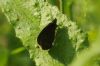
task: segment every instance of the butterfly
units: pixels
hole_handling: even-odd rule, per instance
[[[42,30],[38,36],[37,41],[39,45],[40,45],[43,50],[47,50],[51,48],[53,46],[52,42],[53,43],[55,36],[55,32],[57,25],[56,26],[57,20],[58,19],[55,19],[50,23]]]

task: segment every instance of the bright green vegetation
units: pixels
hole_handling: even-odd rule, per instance
[[[12,66],[57,66],[99,66],[100,64],[99,53],[100,55],[99,32],[100,32],[99,25],[100,24],[99,21],[100,14],[99,13],[99,7],[97,7],[100,2],[96,0],[97,1],[83,0],[48,0],[44,2],[44,0],[0,0],[0,8],[1,6],[0,15],[0,46],[2,50],[0,52],[0,59],[2,59],[2,62],[0,62],[1,65],[0,66],[7,66],[5,65]],[[54,42],[53,41],[54,45],[51,49],[47,50],[43,50],[40,48],[38,48],[37,38],[39,34],[45,26],[46,27],[55,17],[57,20],[57,25],[55,41]],[[9,63],[9,55],[11,59]],[[30,61],[29,58],[30,57],[33,61]],[[28,54],[29,51],[29,56]],[[14,60],[13,58],[14,56]]]

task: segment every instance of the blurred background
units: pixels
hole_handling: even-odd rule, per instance
[[[77,23],[82,30],[88,34],[88,39],[90,43],[91,44],[96,41],[100,33],[99,34],[100,30],[100,26],[99,28],[100,24],[100,0],[45,0],[47,1],[51,4],[58,7],[60,11],[64,14],[72,21]],[[7,19],[1,9],[0,10],[0,66],[35,66],[35,65],[34,61],[31,60],[29,56],[29,54],[27,50],[27,49],[24,48],[20,39],[15,36],[15,32],[13,28],[8,22]]]

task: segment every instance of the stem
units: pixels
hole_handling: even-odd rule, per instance
[[[63,14],[62,2],[62,0],[59,0],[60,4],[60,10]]]

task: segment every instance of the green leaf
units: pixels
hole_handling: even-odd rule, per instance
[[[77,55],[78,55],[79,52],[83,50],[83,49],[88,47],[88,41],[85,33],[80,30],[82,29],[79,29],[75,22],[73,22],[67,19],[67,17],[60,12],[59,11],[57,7],[53,6],[52,6],[48,3],[43,0],[3,0],[3,1],[1,0],[1,3],[2,9],[6,15],[9,21],[13,26],[15,30],[16,34],[16,37],[20,38],[23,44],[28,50],[30,54],[30,58],[31,58],[35,61],[36,65],[37,66],[63,66],[67,65],[72,62],[74,56]],[[58,26],[56,30],[56,35],[54,43],[54,46],[49,50],[42,50],[40,47],[38,48],[37,38],[39,34],[45,26],[46,27],[55,17],[57,20],[57,24]]]

